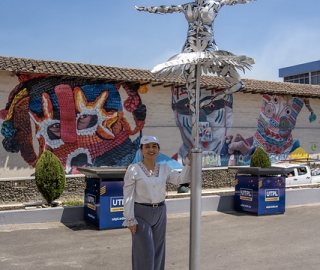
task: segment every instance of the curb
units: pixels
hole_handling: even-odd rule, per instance
[[[41,208],[25,210],[16,210],[0,211],[0,225],[36,223],[55,222],[67,223],[84,221],[84,210],[83,206],[76,206],[72,207],[67,207]],[[290,189],[286,190],[286,207],[289,206],[320,203],[320,188],[302,188],[300,189]],[[234,194],[221,194],[223,195],[202,196],[202,211],[205,212],[216,211],[223,212],[234,211]],[[178,198],[166,199],[167,210],[167,214],[179,214],[190,213],[190,197],[186,197],[182,198]]]
[[[74,207],[61,207],[45,208],[41,208],[26,210],[16,210],[0,211],[0,225],[18,224],[35,223],[56,222],[69,223],[74,222],[83,221],[84,217],[84,211],[82,206],[76,206]]]

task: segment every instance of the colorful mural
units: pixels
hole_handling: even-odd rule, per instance
[[[272,162],[277,162],[281,160],[287,159],[289,154],[300,146],[299,140],[293,140],[292,131],[296,125],[297,118],[304,104],[311,113],[309,119],[310,123],[316,120],[316,116],[311,107],[308,99],[288,96],[277,96],[263,95],[262,105],[258,122],[258,127],[253,137],[253,146],[262,146],[270,156]]]
[[[221,154],[230,160],[224,165],[249,165],[251,157],[256,147],[260,146],[268,153],[272,163],[276,163],[287,159],[290,153],[301,146],[299,140],[294,140],[292,134],[296,124],[297,118],[304,104],[311,113],[309,119],[310,123],[314,121],[316,117],[311,107],[308,99],[289,96],[277,96],[264,94],[262,97],[262,104],[257,125],[257,129],[253,136],[245,139],[239,134],[232,136],[226,137],[225,143]]]
[[[43,150],[50,150],[60,159],[67,173],[78,173],[76,167],[95,166],[128,166],[133,159],[139,146],[140,136],[134,142],[129,137],[138,133],[143,129],[146,116],[146,107],[142,102],[138,91],[141,84],[115,84],[103,83],[89,79],[64,79],[60,77],[37,74],[19,74],[19,80],[20,84],[15,87],[10,94],[5,109],[0,112],[0,117],[4,120],[1,131],[4,138],[2,142],[4,149],[8,152],[20,153],[24,160],[30,165],[34,167]],[[124,115],[123,106],[126,111],[132,113],[135,123],[135,127],[131,128]],[[127,99],[122,103],[119,91],[121,86],[127,94]],[[37,150],[33,139],[35,135],[39,146]]]
[[[5,109],[0,111],[0,116],[3,120],[1,132],[4,137],[2,144],[6,152],[19,153],[28,164],[34,167],[41,153],[46,149],[52,151],[61,161],[67,173],[77,173],[76,167],[89,166],[126,166],[132,162],[137,152],[141,132],[144,126],[146,117],[146,107],[142,102],[139,93],[143,93],[139,84],[122,84],[102,83],[91,79],[64,79],[60,77],[37,74],[32,75],[22,73],[18,76],[20,82],[10,93]],[[209,106],[205,105],[218,90],[210,90],[202,89],[200,99],[199,122],[198,133],[203,151],[202,162],[203,167],[238,165],[248,165],[252,154],[256,146],[261,146],[269,153],[272,163],[287,159],[292,152],[300,147],[300,141],[292,135],[299,114],[304,105],[310,112],[309,122],[313,122],[316,118],[308,99],[289,96],[281,96],[263,95],[261,108],[256,130],[252,132],[252,136],[246,137],[236,133],[232,135],[233,115],[233,96],[230,94],[213,101]],[[192,130],[192,124],[188,94],[185,87],[172,87],[172,108],[175,122],[180,132],[182,144],[172,157],[183,165],[189,148],[193,147]],[[124,109],[132,114],[135,124],[132,129],[124,115]],[[122,102],[119,91],[125,91],[128,97]],[[137,135],[133,142],[129,137],[133,135]]]
[[[232,95],[228,95],[221,99],[215,100],[210,106],[200,109],[198,133],[203,151],[202,158],[202,163],[203,167],[242,165],[249,165],[251,157],[256,147],[260,146],[265,149],[273,163],[286,160],[291,152],[300,147],[300,141],[293,138],[292,133],[295,127],[298,116],[304,104],[310,113],[309,121],[312,122],[317,118],[311,107],[308,99],[289,96],[274,96],[266,94],[262,96],[262,104],[256,130],[251,137],[245,138],[240,134],[230,135],[233,122],[233,99]],[[179,129],[183,143],[173,157],[183,164],[189,148],[193,146],[193,141],[191,137],[191,117],[188,105],[188,98],[185,88],[177,87],[172,87],[172,107],[176,124]],[[210,91],[201,90],[200,104],[209,100],[214,93]]]
[[[207,101],[212,99],[212,96],[219,90],[206,90],[202,89],[200,99],[199,122],[198,133],[201,144],[199,145],[203,148],[202,166],[204,167],[221,166],[221,157],[220,153],[225,139],[229,134],[232,127],[233,115],[233,97],[231,94],[223,96],[223,98],[212,101],[209,106],[202,106],[202,104],[206,104]],[[182,140],[182,144],[173,158],[177,160],[182,164],[187,156],[190,148],[194,147],[194,141],[192,138],[192,122],[189,105],[188,93],[185,87],[172,87],[172,108],[174,115],[174,119],[176,124],[179,129]]]

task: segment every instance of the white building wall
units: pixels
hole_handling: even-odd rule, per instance
[[[153,87],[149,85],[148,93],[140,95],[143,102],[147,107],[147,116],[145,126],[143,130],[143,135],[154,135],[159,137],[161,144],[161,152],[169,156],[175,155],[182,142],[179,131],[175,124],[171,107],[171,88],[160,86]],[[239,134],[246,138],[251,137],[256,130],[258,120],[261,106],[262,98],[260,94],[248,94],[238,93],[234,95],[233,109],[234,107],[233,127],[230,134],[233,135]],[[302,147],[309,153],[313,153],[315,157],[319,156],[320,142],[320,99],[311,99],[310,103],[319,119],[309,124],[309,112],[305,106],[302,109],[297,120],[296,128],[293,132],[294,139],[299,139]],[[21,158],[20,153],[7,153],[0,144],[0,178],[7,177],[28,176],[35,171]],[[5,108],[9,94],[14,87],[19,83],[16,77],[12,77],[10,72],[0,71],[0,110]],[[125,111],[125,116],[134,129],[134,123],[132,115]],[[123,102],[128,96],[122,88],[120,92]],[[0,133],[0,140],[2,143],[3,137]],[[4,122],[0,118],[0,125]],[[314,151],[310,149],[316,145]],[[133,136],[133,140],[138,136]]]

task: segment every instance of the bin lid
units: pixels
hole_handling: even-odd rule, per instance
[[[91,178],[108,179],[111,181],[113,179],[117,180],[124,177],[126,171],[126,167],[110,167],[104,166],[106,167],[78,167],[77,170],[82,173],[87,177]]]
[[[291,170],[292,172],[292,168],[274,167],[265,168],[257,167],[237,166],[231,166],[227,168],[239,174],[263,175],[283,175],[288,174]]]

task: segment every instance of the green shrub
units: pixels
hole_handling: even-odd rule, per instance
[[[271,167],[271,161],[268,155],[264,149],[258,146],[255,150],[252,156],[250,163],[250,167],[256,167],[267,168]]]
[[[48,204],[52,206],[52,202],[60,197],[64,190],[66,182],[65,172],[63,166],[61,162],[51,151],[45,150],[40,157],[36,165],[35,170],[35,179],[36,185],[39,191]]]

